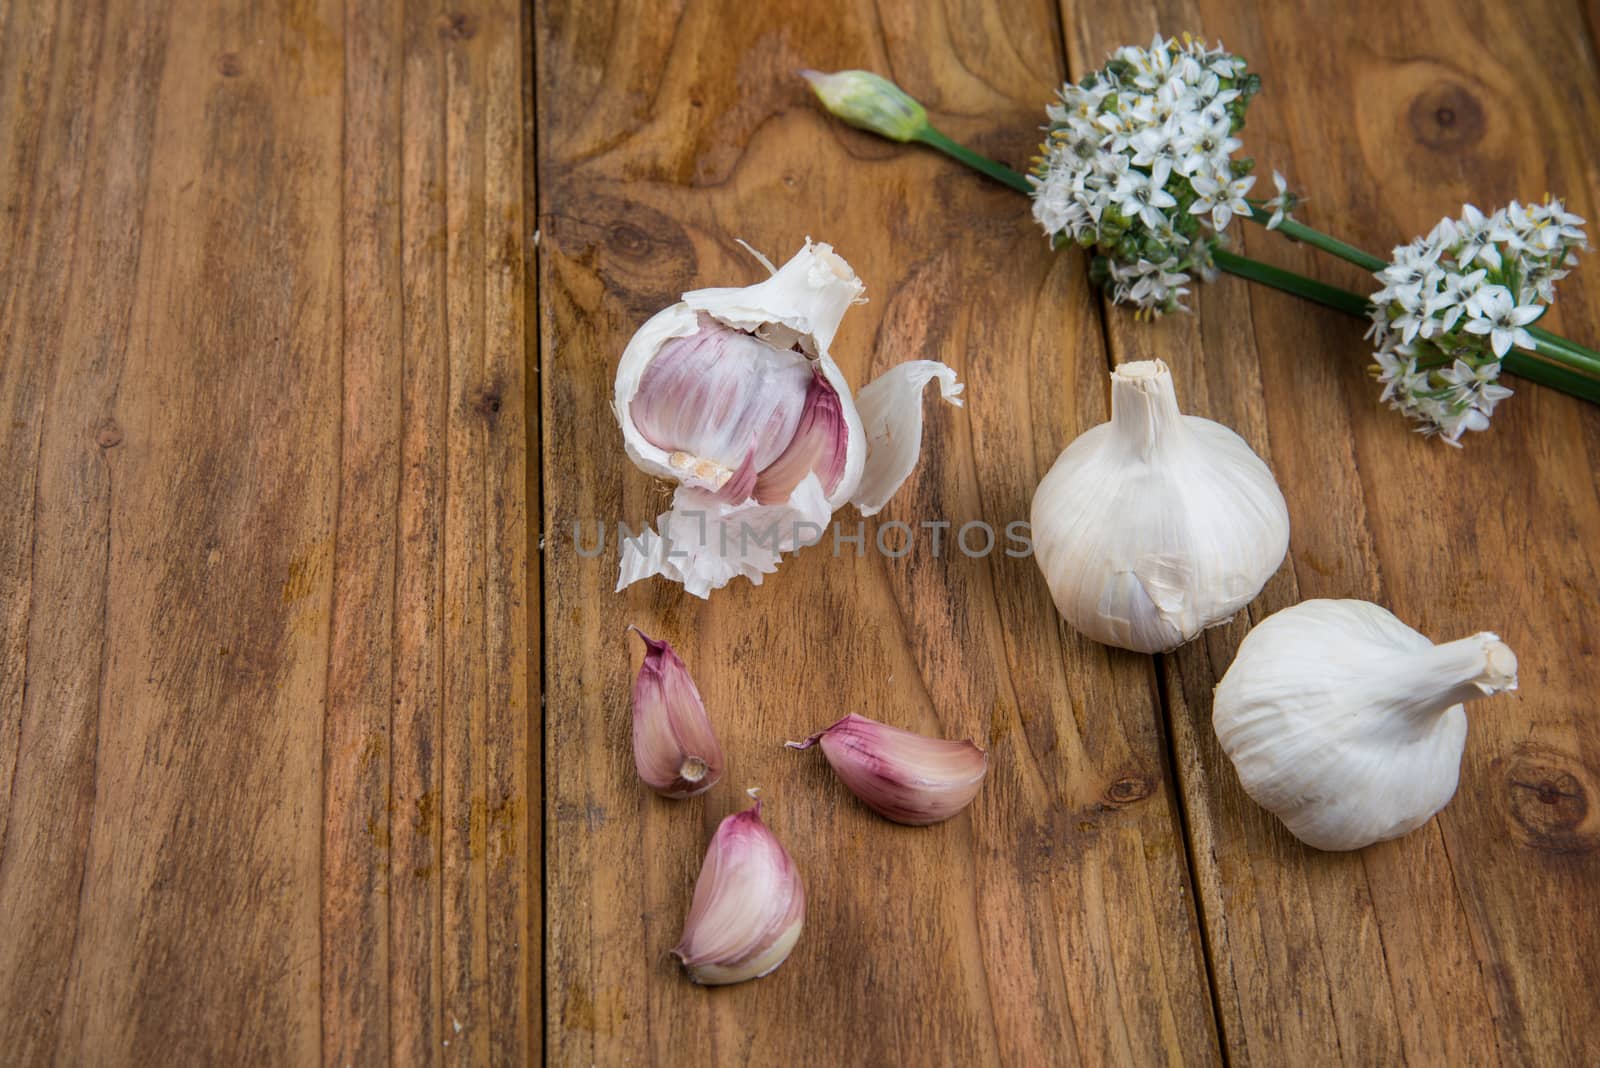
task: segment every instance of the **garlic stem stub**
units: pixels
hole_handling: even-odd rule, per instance
[[[803,751],[817,744],[840,779],[861,801],[887,819],[912,826],[930,825],[953,817],[973,800],[987,772],[988,754],[970,740],[954,741],[929,737],[872,720],[861,715],[850,714],[801,742],[786,742],[787,747]]]
[[[1308,600],[1270,616],[1248,634],[1214,694],[1213,727],[1248,796],[1277,816],[1298,839],[1320,850],[1350,850],[1410,833],[1445,807],[1456,791],[1468,726],[1463,703],[1517,688],[1517,659],[1510,649],[1489,631],[1438,646],[1382,608],[1362,600]]]
[[[1035,492],[1030,516],[1036,558],[1060,614],[1069,624],[1097,642],[1145,653],[1168,651],[1190,640],[1206,628],[1224,623],[1256,597],[1286,556],[1289,534],[1288,507],[1269,468],[1238,434],[1216,422],[1180,413],[1170,372],[1163,361],[1122,363],[1112,371],[1112,419],[1081,434],[1062,452]]]
[[[656,529],[623,539],[618,589],[658,574],[703,598],[740,575],[758,585],[786,553],[821,540],[832,513],[849,501],[864,515],[875,514],[909,476],[921,452],[923,387],[937,380],[942,398],[959,407],[962,388],[951,368],[934,361],[909,361],[892,368],[855,396],[828,350],[846,309],[863,300],[864,284],[830,245],[808,241],[803,249],[766,280],[749,287],[694,290],[643,324],[628,344],[617,368],[613,406],[629,457],[642,471],[677,484],[671,510],[658,516]]]
[[[686,667],[667,641],[653,639],[636,627],[630,627],[646,644],[646,655],[635,680],[632,697],[634,759],[639,778],[654,791],[670,799],[685,799],[705,792],[721,779],[724,758],[700,695]]]
[[[789,955],[801,934],[805,912],[805,891],[799,872],[786,850],[760,818],[761,803],[758,799],[753,807],[722,819],[708,848],[680,942],[673,950],[694,982],[704,985],[724,985],[762,977],[776,969]]]

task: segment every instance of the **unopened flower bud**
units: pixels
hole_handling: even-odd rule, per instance
[[[898,142],[906,142],[914,139],[927,128],[927,116],[923,106],[890,81],[868,71],[852,70],[830,73],[804,69],[800,74],[806,78],[827,110],[849,124]]]

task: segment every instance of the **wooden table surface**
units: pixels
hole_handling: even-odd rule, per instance
[[[1247,151],[1310,195],[1303,218],[1380,251],[1460,209],[1555,192],[1600,219],[1600,82],[1593,8],[1555,0],[1222,0],[851,2],[398,3],[0,0],[0,1060],[14,1064],[985,1064],[1597,1064],[1600,1054],[1599,412],[1525,387],[1459,452],[1422,439],[1377,404],[1359,324],[1231,279],[1202,289],[1190,314],[1147,325],[1091,295],[1080,254],[1051,255],[1020,198],[926,151],[888,144],[825,119],[794,71],[867,66],[895,77],[954,135],[1014,164],[1027,161],[1053,88],[1122,44],[1193,28],[1245,55],[1266,84],[1250,113]],[[657,580],[615,595],[616,544],[595,560],[576,553],[572,525],[650,520],[667,493],[626,461],[608,401],[616,358],[638,323],[688,289],[758,278],[736,237],[783,259],[808,235],[835,243],[869,286],[834,349],[855,384],[908,357],[944,359],[968,383],[964,410],[929,402],[922,465],[866,533],[889,521],[1022,519],[1039,476],[1071,437],[1107,417],[1107,363],[1157,355],[1172,365],[1185,408],[1237,428],[1277,470],[1294,523],[1290,557],[1247,615],[1172,655],[1146,658],[1089,644],[1062,625],[1030,560],[803,551],[758,589],[741,582],[702,603]],[[1521,656],[1522,690],[1475,708],[1456,800],[1419,832],[1351,855],[1311,852],[1245,798],[1209,727],[1209,693],[1253,619],[1309,596],[1372,598],[1437,639],[1495,628]],[[670,959],[710,830],[755,786],[805,876],[811,911],[793,958],[767,980],[717,991],[691,987]],[[887,825],[847,797],[819,759],[778,746],[851,710],[987,744],[992,775],[968,813],[929,830]],[[730,757],[725,781],[701,799],[671,804],[639,789],[629,752],[630,622],[673,641],[696,674]],[[1565,281],[1552,323],[1579,338],[1600,339],[1600,263]],[[1359,289],[1370,280],[1261,231],[1243,232],[1248,252]]]

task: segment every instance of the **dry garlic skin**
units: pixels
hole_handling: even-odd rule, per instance
[[[1488,631],[1438,646],[1376,604],[1352,600],[1310,600],[1274,614],[1250,631],[1215,692],[1212,724],[1249,797],[1279,817],[1298,839],[1323,850],[1348,850],[1401,836],[1421,826],[1448,803],[1456,790],[1468,727],[1463,703],[1516,687],[1517,661],[1509,648]]]
[[[1048,583],[1058,611],[1077,630],[1102,643],[1147,653],[1169,650],[1195,637],[1202,629],[1225,621],[1250,602],[1280,565],[1288,548],[1289,521],[1285,501],[1268,467],[1237,434],[1217,422],[1180,414],[1170,374],[1161,360],[1120,364],[1112,374],[1112,420],[1078,436],[1061,455],[1036,490],[1031,517],[1036,560]]]

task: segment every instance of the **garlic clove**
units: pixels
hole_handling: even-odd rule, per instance
[[[652,639],[636,627],[631,628],[646,644],[646,655],[635,680],[632,698],[634,758],[638,777],[660,795],[675,800],[703,794],[720,780],[724,758],[700,696],[688,670],[667,641]]]
[[[825,493],[836,487],[843,473],[849,439],[841,401],[837,393],[822,375],[814,375],[789,447],[780,456],[762,470],[753,487],[753,495],[759,503],[769,504],[787,500],[802,480],[815,471]]]
[[[864,287],[846,262],[827,245],[809,241],[801,251],[764,281],[748,287],[696,290],[645,322],[630,341],[618,366],[613,403],[629,457],[642,470],[677,484],[670,510],[657,516],[656,528],[622,538],[618,589],[658,574],[702,598],[741,575],[758,586],[787,553],[820,540],[835,509],[852,500],[864,514],[873,514],[907,477],[920,452],[922,418],[917,391],[937,376],[944,398],[959,405],[960,386],[951,370],[932,361],[914,361],[892,370],[864,389],[861,410],[828,350],[846,308],[860,300]],[[872,420],[871,433],[863,427],[861,411]]]
[[[677,956],[694,982],[705,985],[725,985],[765,976],[782,964],[795,946],[805,921],[805,890],[797,869],[784,847],[760,819],[760,800],[751,809],[723,818],[708,847],[681,939],[671,952]]]
[[[1167,651],[1228,620],[1254,598],[1285,558],[1290,530],[1286,505],[1269,468],[1236,433],[1214,422],[1180,413],[1169,369],[1159,360],[1121,364],[1112,373],[1112,420],[1077,437],[1056,461],[1035,492],[1030,519],[1036,558],[1059,612],[1069,624],[1096,641],[1145,653]]]
[[[753,447],[743,461],[722,483],[712,496],[727,506],[736,506],[750,497],[757,487],[762,472],[756,465],[756,455]]]
[[[748,334],[701,315],[697,330],[688,336],[668,340],[645,369],[629,408],[634,424],[645,439],[669,455],[669,464],[718,491],[744,459],[758,472],[782,456],[796,433],[814,376],[806,356],[792,350],[780,350]]]
[[[837,775],[860,800],[885,818],[907,825],[919,826],[940,822],[960,812],[974,798],[987,772],[987,753],[969,740],[957,741],[933,738],[897,728],[851,713],[801,742],[786,742],[787,747],[802,750],[818,745]]]
[[[1320,850],[1350,850],[1403,835],[1423,825],[1448,803],[1456,790],[1468,726],[1462,703],[1516,688],[1517,657],[1493,632],[1436,645],[1377,605],[1355,600],[1310,600],[1276,613],[1251,630],[1215,691],[1212,725],[1247,794],[1278,817],[1297,838]]]

